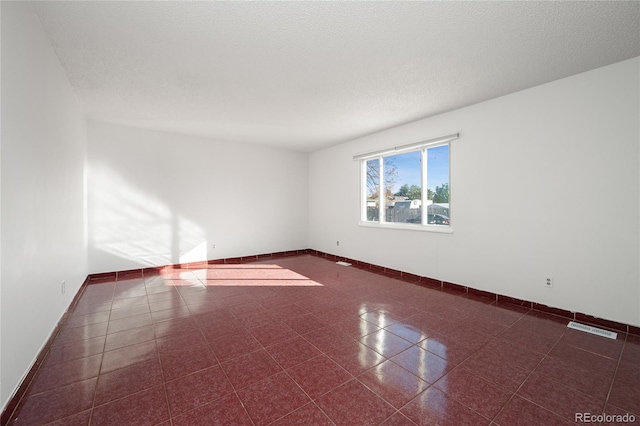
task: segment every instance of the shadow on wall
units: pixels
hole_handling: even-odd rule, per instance
[[[160,200],[134,187],[110,167],[101,164],[91,166],[91,179],[88,206],[89,247],[102,254],[96,253],[96,257],[106,254],[125,260],[133,268],[200,261],[207,260],[207,243],[205,231],[194,222],[175,212]],[[96,258],[93,267],[101,267],[104,262]]]

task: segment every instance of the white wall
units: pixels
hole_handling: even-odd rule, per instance
[[[86,250],[84,238],[83,188],[85,124],[70,85],[34,14],[27,3],[1,2],[1,28],[2,42],[1,181],[2,202],[1,211],[1,284],[1,331],[0,404],[4,407],[86,277]],[[66,293],[61,295],[61,283],[66,280]]]
[[[255,145],[224,142],[96,122],[88,122],[88,192],[89,272],[102,272],[308,248],[308,154]]]
[[[635,58],[510,95],[399,127],[310,154],[310,247],[319,250],[475,288],[634,325],[640,325],[639,256],[639,88],[640,72],[639,59]],[[454,234],[444,234],[359,227],[359,163],[352,160],[353,155],[432,138],[460,131],[461,139],[452,143],[452,218]],[[541,285],[546,274],[555,278],[555,287],[549,290]]]

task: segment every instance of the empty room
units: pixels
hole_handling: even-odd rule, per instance
[[[0,399],[3,425],[497,425],[640,424],[640,1],[481,2],[361,2],[1,1],[0,234]]]

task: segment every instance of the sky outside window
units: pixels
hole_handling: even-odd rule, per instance
[[[409,186],[415,185],[421,187],[421,181],[420,150],[408,153],[385,157],[385,167],[395,166],[397,173],[397,177],[392,188],[389,188],[392,193],[396,193],[405,184]],[[449,183],[449,145],[443,145],[436,147],[427,149],[427,180],[428,188],[435,192],[435,188]]]
[[[415,185],[421,187],[421,159],[420,150],[412,152],[390,156],[384,158],[384,166],[387,171],[394,167],[396,172],[393,186],[389,189],[391,193],[395,193],[399,191],[400,187],[406,184],[409,186]]]
[[[436,187],[445,184],[449,184],[449,144],[427,149],[427,180],[428,188],[435,192]]]

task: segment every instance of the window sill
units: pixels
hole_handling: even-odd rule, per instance
[[[372,222],[360,221],[359,226],[374,228],[387,229],[406,230],[410,231],[431,232],[437,233],[452,234],[454,231],[451,226],[433,225],[408,224],[398,223],[384,223]]]

